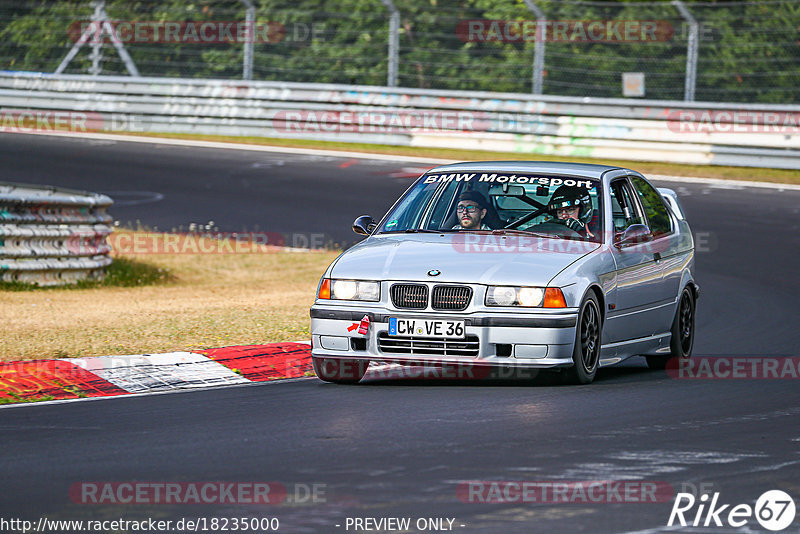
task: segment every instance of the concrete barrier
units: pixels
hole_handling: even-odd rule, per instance
[[[392,88],[387,87],[216,80],[114,77],[4,72],[0,74],[0,131],[157,132],[309,139],[425,147],[466,148],[517,153],[696,164],[749,166],[800,169],[800,105],[759,105],[562,97],[538,95]]]

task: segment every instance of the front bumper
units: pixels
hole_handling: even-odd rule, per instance
[[[525,310],[520,312],[494,312],[454,313],[427,311],[420,312],[391,310],[384,307],[326,304],[314,304],[311,310],[312,356],[325,358],[374,360],[410,364],[463,364],[497,366],[545,368],[571,366],[578,310],[574,308]],[[418,336],[407,336],[403,338],[387,338],[389,317],[425,319],[449,319],[464,320],[466,335],[472,341],[477,340],[477,350],[465,356],[462,351],[442,349],[442,343],[446,342],[452,346],[459,346],[458,340],[451,338],[429,338]],[[404,344],[414,346],[401,352],[394,351],[387,339],[413,342]],[[358,325],[364,316],[369,317],[369,328],[366,335],[358,334]]]

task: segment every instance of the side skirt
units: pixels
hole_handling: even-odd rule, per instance
[[[651,336],[604,345],[601,348],[600,366],[602,367],[616,364],[633,356],[648,354],[658,354],[670,351],[669,345],[671,334],[668,332]]]

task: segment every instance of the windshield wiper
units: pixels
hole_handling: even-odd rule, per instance
[[[520,235],[528,235],[530,236],[547,238],[562,239],[562,237],[558,235],[554,234],[548,234],[535,232],[527,230],[523,230],[507,228],[492,230],[492,235],[503,235],[509,232]]]
[[[404,230],[385,230],[377,233],[382,234],[388,234],[409,233],[440,233],[440,231],[424,229],[409,228]]]

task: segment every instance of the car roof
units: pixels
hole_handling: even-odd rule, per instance
[[[600,179],[606,171],[623,169],[621,167],[605,165],[565,162],[539,161],[476,161],[442,165],[429,170],[428,173],[438,172],[480,171],[503,172],[517,172],[551,174],[566,174],[583,176],[591,178]]]

